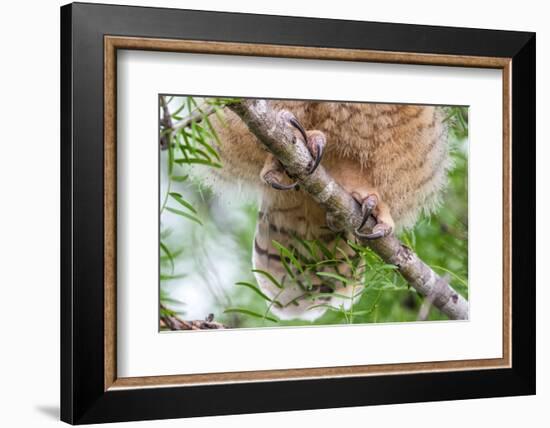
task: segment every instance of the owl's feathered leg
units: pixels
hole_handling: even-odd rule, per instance
[[[357,237],[370,240],[384,237],[390,234],[395,227],[393,219],[388,205],[381,200],[377,192],[368,193],[365,198],[359,193],[353,191],[352,195],[361,205],[363,220],[361,224],[354,232]],[[369,233],[363,233],[361,231],[370,215],[371,215],[376,219],[377,223]]]

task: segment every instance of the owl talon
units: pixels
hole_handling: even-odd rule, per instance
[[[290,113],[287,116],[287,118],[288,122],[295,128],[298,130],[303,138],[304,142],[308,142],[308,137],[306,132],[302,125],[300,123],[296,118],[295,116]]]
[[[356,236],[363,239],[372,240],[377,239],[388,236],[392,231],[392,227],[384,223],[379,223],[372,229],[371,233],[365,233],[360,232],[358,228],[354,232]]]
[[[361,209],[363,217],[361,224],[357,227],[357,231],[361,230],[367,221],[369,217],[378,204],[378,198],[376,194],[371,194],[369,195],[361,201],[360,197],[357,193],[353,193],[352,196],[361,205]]]
[[[278,171],[270,170],[263,174],[262,177],[263,181],[269,185],[273,188],[277,190],[292,190],[298,187],[298,181],[290,184],[282,184],[278,177]]]
[[[279,190],[292,190],[297,188],[298,187],[298,183],[297,182],[287,185],[275,182],[270,183],[270,184],[274,189]]]
[[[307,142],[307,146],[314,159],[312,166],[308,169],[308,175],[310,175],[316,170],[320,163],[323,156],[326,143],[326,139],[323,133],[319,131],[310,131],[309,136]]]
[[[313,158],[313,161],[307,172],[309,176],[316,170],[320,163],[323,156],[324,150],[326,143],[326,139],[323,133],[319,131],[311,131],[307,132],[293,114],[287,111],[286,110],[284,116],[288,123],[296,129],[300,134],[310,153]]]
[[[370,240],[382,238],[390,234],[393,229],[393,220],[389,217],[383,217],[384,221],[387,218],[391,225],[383,221],[380,216],[381,212],[381,208],[384,204],[380,203],[378,195],[376,193],[372,193],[363,199],[359,194],[354,192],[352,196],[361,206],[361,210],[363,218],[361,223],[354,231],[355,235],[360,238]],[[360,232],[372,214],[378,223],[373,228],[370,233],[366,233]]]

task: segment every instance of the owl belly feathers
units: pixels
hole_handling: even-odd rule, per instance
[[[321,163],[333,178],[360,201],[374,194],[378,203],[373,215],[390,230],[397,231],[412,227],[422,212],[429,214],[438,206],[441,192],[446,182],[450,161],[444,112],[439,107],[402,105],[284,101],[271,101],[272,108],[291,111],[306,130],[320,130],[326,136],[327,144]],[[357,288],[346,285],[328,287],[321,275],[302,279],[299,271],[288,273],[290,263],[283,263],[279,245],[295,250],[295,255],[307,257],[304,248],[297,244],[300,240],[317,241],[327,248],[339,247],[350,254],[352,250],[345,245],[345,240],[351,238],[332,231],[327,222],[324,210],[304,191],[277,191],[259,179],[268,154],[244,124],[234,113],[226,111],[226,126],[216,122],[215,126],[221,141],[220,152],[224,166],[220,178],[233,183],[239,181],[259,187],[261,200],[253,250],[253,262],[255,269],[270,273],[283,287],[278,286],[264,274],[255,274],[262,292],[281,303],[270,310],[281,319],[299,318],[313,320],[326,312],[326,305],[349,307],[353,302],[348,297],[357,292]],[[346,276],[347,265],[327,266],[324,270]]]

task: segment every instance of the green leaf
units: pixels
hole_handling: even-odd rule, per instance
[[[307,310],[310,310],[318,308],[325,308],[335,312],[342,312],[342,310],[340,309],[327,304],[321,304],[317,305],[314,305],[307,308]]]
[[[445,272],[449,274],[461,283],[463,286],[468,287],[468,284],[466,280],[465,280],[461,277],[448,269],[445,268],[440,266],[436,266],[432,265],[431,267],[434,269],[437,269]]]
[[[214,140],[216,143],[220,144],[220,141],[218,136],[208,116],[208,114],[205,114],[204,111],[199,108],[199,110],[202,114],[202,117],[208,128],[211,132],[211,136]]]
[[[227,121],[226,121],[224,116],[220,107],[216,105],[214,109],[214,114],[215,112],[216,116],[221,124],[226,127],[228,126]]]
[[[163,317],[167,317],[174,316],[176,315],[175,311],[171,310],[170,309],[161,307],[160,310],[160,316]]]
[[[182,305],[182,306],[186,305],[182,302],[176,299],[169,297],[165,297],[167,298],[162,298],[160,299],[163,304]]]
[[[187,180],[189,176],[188,175],[180,176],[173,176],[175,175],[171,176],[171,179],[176,182],[183,182]]]
[[[226,313],[238,313],[248,315],[254,317],[268,320],[275,323],[279,323],[277,319],[254,312],[247,309],[237,308],[228,308],[223,312]]]
[[[185,148],[186,150],[186,146],[183,145],[181,141],[182,137],[182,131],[181,131],[177,133],[176,140],[177,146],[179,150],[185,158],[187,156],[186,153]],[[185,138],[184,141],[185,143]]]
[[[342,261],[343,260],[335,259],[326,259],[315,263],[312,267],[317,267],[327,265],[337,265],[341,263]]]
[[[373,307],[367,310],[354,311],[353,314],[355,316],[361,316],[368,315],[373,312],[373,311],[376,307],[377,306],[373,306]]]
[[[303,268],[301,264],[300,264],[292,252],[284,246],[274,240],[272,240],[272,245],[280,252],[281,258],[285,257],[289,259],[292,264],[297,268],[299,272],[304,273]]]
[[[353,242],[348,240],[347,243],[357,254],[362,254],[365,250],[366,247],[364,247]]]
[[[170,207],[166,207],[166,211],[167,210],[175,214],[179,215],[195,222],[199,224],[200,225],[202,225],[202,222],[196,217],[180,210]]]
[[[193,146],[195,145],[185,143],[187,144],[185,145],[180,145],[180,151],[184,154],[184,158],[188,158],[187,154],[185,153],[189,152],[194,156],[200,155],[201,156],[205,159],[209,161],[212,161],[210,155],[203,150],[197,148]],[[182,133],[182,135],[189,137],[187,138],[192,138],[192,136],[185,134],[187,133]]]
[[[188,114],[191,114],[194,109],[193,110],[193,105],[194,101],[193,97],[186,97],[186,103],[188,111]]]
[[[195,208],[188,202],[184,200],[181,194],[174,192],[170,192],[169,195],[179,203],[183,206],[191,211],[195,214],[197,214],[197,212]]]
[[[185,103],[181,103],[180,107],[178,107],[178,108],[173,114],[172,112],[172,117],[175,118],[176,118],[176,117],[185,107]]]
[[[311,300],[316,300],[322,297],[331,297],[338,298],[346,300],[350,300],[355,297],[353,296],[347,296],[342,294],[336,293],[316,293],[309,296],[307,296],[306,299]]]
[[[173,229],[171,228],[167,228],[163,230],[162,230],[160,234],[161,239],[165,239],[169,237],[173,232]]]
[[[172,250],[170,251],[173,258],[175,259],[183,253],[183,249],[179,249],[177,250]],[[159,258],[163,261],[169,260],[168,259],[168,257],[166,256],[162,256]],[[162,236],[161,239],[162,241]]]
[[[281,263],[288,274],[292,280],[296,281],[296,277],[294,273],[291,269],[288,263],[287,262],[285,257],[282,257],[281,259]]]
[[[339,247],[337,247],[336,250],[340,252],[343,256],[343,257],[347,264],[351,266],[352,264],[352,263],[348,256],[346,252]]]
[[[175,163],[180,164],[199,164],[206,165],[217,168],[222,168],[222,165],[218,163],[212,162],[207,160],[199,159],[177,159],[176,158]]]
[[[253,291],[265,300],[273,303],[279,307],[282,307],[282,304],[280,302],[271,299],[266,295],[258,288],[252,284],[251,283],[242,281],[243,282],[237,282],[236,285],[238,285],[246,287],[252,290]]]
[[[161,241],[160,242],[160,247],[161,249],[165,254],[168,258],[170,262],[171,266],[172,272],[174,271],[174,260],[173,256],[167,246]]]
[[[168,143],[168,176],[171,176],[173,171],[174,156],[172,144],[169,140]]]
[[[316,272],[317,276],[328,277],[334,279],[343,283],[347,285],[352,283],[355,282],[353,279],[349,279],[344,277],[341,275],[335,273],[327,272]]]
[[[313,242],[315,243],[315,244],[319,249],[324,256],[328,259],[333,259],[335,258],[335,254],[332,253],[321,241],[317,240]]]
[[[376,265],[376,269],[379,270],[393,271],[398,269],[399,268],[395,265],[389,264],[383,264],[381,265]]]
[[[161,274],[160,277],[161,280],[171,280],[184,278],[188,275],[183,273],[181,274],[170,274],[172,275]]]
[[[317,256],[311,244],[307,241],[293,234],[293,238],[301,244],[311,256],[316,262],[319,261]]]
[[[185,145],[179,145],[180,150],[184,159],[186,162],[184,163],[188,163],[189,159],[187,152],[186,147],[190,150],[192,151],[193,150],[193,146],[190,142],[187,134],[185,130],[181,128],[180,135],[183,139]]]
[[[219,161],[221,160],[218,153],[211,145],[207,143],[203,135],[205,135],[208,137],[213,137],[205,129],[198,124],[194,124],[195,133],[194,135],[195,141],[201,145],[213,156]]]
[[[191,122],[191,126],[192,136],[193,142],[198,142],[199,136],[198,138],[198,133],[197,126],[196,122]]]
[[[263,270],[257,269],[252,269],[252,272],[260,274],[264,276],[277,287],[281,289],[283,288],[282,284],[274,278],[274,276],[268,272]]]
[[[219,161],[221,161],[221,159],[216,149],[214,148],[203,139],[202,138],[198,140],[198,143],[202,145],[209,153]]]
[[[191,110],[192,108],[192,106],[197,107],[198,105],[194,98],[195,97],[187,97],[188,108]]]

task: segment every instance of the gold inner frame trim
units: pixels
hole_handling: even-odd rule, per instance
[[[321,378],[358,377],[362,376],[504,368],[511,368],[511,209],[511,187],[512,183],[511,152],[511,58],[427,54],[277,45],[129,37],[105,36],[104,41],[104,330],[104,391],[115,389],[163,387],[168,386],[188,386],[210,384],[292,380]],[[118,49],[252,56],[410,64],[502,69],[503,87],[503,311],[503,322],[502,327],[503,341],[502,358],[372,365],[214,373],[117,378],[116,355],[116,178],[116,109],[117,59],[116,54]]]

